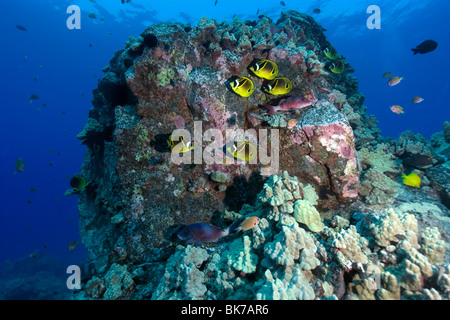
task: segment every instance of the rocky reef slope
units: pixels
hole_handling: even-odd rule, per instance
[[[330,71],[324,49],[331,46],[319,25],[309,16],[289,10],[275,23],[265,15],[254,21],[218,22],[204,18],[194,28],[184,24],[162,23],[148,27],[138,38],[130,38],[123,50],[116,52],[94,92],[93,106],[87,124],[78,137],[88,147],[81,172],[89,183],[79,195],[80,225],[82,238],[98,274],[84,284],[78,298],[109,299],[142,298],[165,299],[364,299],[435,298],[448,297],[450,278],[446,249],[449,221],[449,180],[442,177],[442,172],[448,175],[448,129],[434,136],[431,142],[407,131],[396,141],[380,138],[375,118],[366,114],[357,80],[349,75],[353,70],[343,57],[344,72],[337,74]],[[279,141],[278,165],[236,161],[231,164],[204,161],[210,149],[222,150],[223,140],[203,142],[195,138],[213,128],[225,137],[227,131],[254,130],[260,145],[268,132],[269,145]],[[256,58],[266,58],[277,63],[280,75],[291,80],[294,86],[287,96],[303,96],[315,102],[310,107],[268,115],[265,104],[278,105],[282,97],[266,94],[261,89],[262,80],[250,75],[247,66]],[[199,222],[210,223],[224,228],[235,220],[251,216],[260,217],[260,224],[251,230],[226,237],[217,243],[195,247],[182,242],[175,236],[182,226]],[[185,129],[193,135],[194,154],[203,156],[203,161],[175,164],[166,140],[175,129]],[[245,99],[229,91],[224,84],[231,76],[245,76],[252,79],[256,90]],[[416,171],[423,179],[419,189],[401,184],[401,172]]]

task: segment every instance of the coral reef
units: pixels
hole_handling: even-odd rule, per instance
[[[429,142],[419,134],[404,132],[397,140],[381,138],[375,117],[366,114],[363,95],[358,92],[358,80],[348,74],[354,71],[347,61],[341,74],[328,72],[324,48],[331,46],[319,25],[309,15],[287,10],[276,23],[262,14],[257,21],[241,21],[238,17],[229,23],[203,18],[193,27],[177,23],[161,23],[149,26],[138,38],[130,37],[124,49],[115,53],[96,89],[87,124],[78,137],[88,147],[80,173],[89,182],[79,195],[80,233],[96,272],[73,297],[81,299],[439,299],[448,299],[450,294],[449,240],[450,209],[450,125],[445,123],[443,132],[435,134]],[[314,102],[309,106],[268,115],[266,105],[278,105],[283,97],[266,94],[261,90],[262,80],[248,74],[247,66],[256,58],[262,57],[275,61],[281,74],[294,83],[288,96],[302,96]],[[223,162],[227,142],[217,136],[232,131],[231,138],[266,137],[272,146],[278,142],[279,163],[274,171],[269,170],[272,164],[245,161]],[[198,247],[188,245],[175,236],[184,225],[202,222],[225,228],[247,217],[259,217],[259,224],[250,230],[231,233],[215,243],[204,243]],[[184,129],[191,134],[182,137],[194,147],[180,166],[167,143],[174,129]],[[250,76],[256,87],[251,96],[244,98],[229,91],[224,84],[232,76]],[[422,178],[422,186],[416,189],[402,183],[403,172],[415,172]],[[207,137],[208,129],[216,129],[214,137]],[[221,161],[208,162],[207,158],[219,157]]]

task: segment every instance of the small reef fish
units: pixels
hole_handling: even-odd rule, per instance
[[[29,102],[30,104],[33,100],[37,100],[39,99],[39,95],[35,94],[31,94],[29,97]]]
[[[279,111],[295,110],[309,106],[314,102],[302,96],[294,96],[284,99],[281,100],[279,105],[276,106],[266,105],[266,107],[269,111],[268,115],[271,116],[274,112]]]
[[[343,61],[339,60],[336,60],[331,64],[330,69],[331,71],[336,74],[340,74],[344,71],[345,67]]]
[[[90,19],[96,19],[96,15],[93,13],[89,13],[88,16]]]
[[[248,67],[249,70],[258,77],[263,79],[270,80],[271,80],[277,77],[278,73],[278,69],[277,65],[273,62],[269,60],[265,59],[255,59]]]
[[[248,78],[246,77],[242,77],[232,76],[232,77],[228,79],[225,83],[226,87],[231,91],[242,97],[248,97],[252,94],[254,90],[254,86],[252,81]]]
[[[280,3],[283,7],[284,6],[286,5],[284,1],[280,1]]]
[[[415,56],[417,53],[424,54],[433,51],[437,48],[438,44],[436,41],[432,40],[426,40],[420,44],[415,48],[411,49],[414,53]]]
[[[20,25],[16,25],[16,28],[19,30],[23,31],[27,31],[27,30],[24,26]]]
[[[323,51],[326,57],[332,60],[334,60],[338,57],[337,50],[332,46],[328,46],[330,47],[326,47]]]
[[[402,174],[403,182],[406,185],[414,187],[420,188],[421,180],[420,176],[413,172],[408,175]]]
[[[296,126],[298,122],[297,119],[291,119],[288,121],[287,128],[290,129],[291,129]]]
[[[390,86],[394,86],[400,83],[403,79],[403,77],[393,76],[395,77],[393,77],[388,81],[388,85]]]
[[[321,9],[317,8],[316,7],[313,11],[313,13],[319,14],[320,12],[321,14]]]
[[[390,78],[391,76],[391,72],[386,72],[383,74],[383,78]]]
[[[15,166],[18,172],[23,172],[25,168],[25,165],[23,160],[21,159],[23,158],[19,158],[17,161],[16,159]]]
[[[267,93],[274,95],[281,95],[289,93],[292,88],[292,83],[288,78],[282,77],[277,77],[279,78],[274,78],[274,79],[267,83],[263,84],[262,89],[264,91]]]
[[[191,141],[187,142],[184,141],[184,137],[182,136],[179,137],[179,141],[173,141],[172,139],[172,135],[168,138],[167,142],[171,150],[173,150],[175,146],[177,146],[180,144],[181,147],[177,147],[177,151],[180,153],[183,153],[191,151],[194,147]]]
[[[247,162],[253,160],[257,155],[257,147],[253,144],[249,142],[245,141],[241,142],[235,142],[224,146],[223,151],[226,155],[237,160],[242,160]]]
[[[194,244],[198,245],[204,242],[216,242],[220,239],[227,236],[238,229],[241,225],[241,221],[237,221],[226,229],[222,229],[213,225],[204,223],[196,223],[185,226],[177,235],[179,239],[185,241],[189,244]]]
[[[391,111],[397,114],[401,114],[404,113],[403,108],[401,106],[397,105],[394,105],[390,107]]]
[[[243,221],[240,227],[243,231],[246,231],[251,229],[255,227],[259,224],[260,220],[258,217],[254,216],[252,216]]]
[[[127,3],[128,3],[132,0],[121,0],[121,2],[122,4]]]
[[[415,104],[422,102],[424,99],[421,97],[417,96],[413,98],[412,103]]]
[[[75,190],[73,191],[79,192],[83,191],[85,189],[87,182],[85,178],[80,174],[76,174],[71,178],[70,182],[70,186]]]
[[[78,246],[78,242],[77,241],[73,241],[69,243],[67,247],[68,250],[72,250],[76,248]]]

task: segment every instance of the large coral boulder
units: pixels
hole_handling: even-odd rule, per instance
[[[332,104],[326,101],[321,101],[313,107],[306,109],[304,113],[299,119],[298,130],[286,135],[292,142],[287,142],[282,147],[282,152],[288,156],[289,160],[281,161],[283,169],[289,169],[302,180],[315,186],[323,207],[332,207],[339,203],[348,202],[358,197],[359,173],[355,152],[355,139],[351,126],[343,114]],[[295,149],[303,151],[301,156],[289,155]]]

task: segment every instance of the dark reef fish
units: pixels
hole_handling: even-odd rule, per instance
[[[403,163],[407,166],[416,168],[421,169],[426,169],[430,168],[433,164],[433,160],[430,156],[426,155],[418,154],[411,154],[403,160]]]
[[[432,40],[426,40],[420,44],[415,48],[411,49],[414,53],[415,56],[417,53],[424,54],[432,51],[436,49],[438,45],[438,44],[436,41]]]
[[[312,104],[314,102],[302,96],[293,96],[286,99],[281,100],[279,105],[278,106],[266,105],[266,109],[267,108],[269,112],[268,114],[269,116],[273,115],[273,113],[277,111],[281,111],[294,110],[306,107]]]
[[[200,244],[204,242],[215,242],[222,238],[227,236],[235,231],[239,231],[242,221],[235,221],[232,225],[225,229],[222,229],[213,225],[204,223],[196,223],[185,226],[177,235],[180,240],[184,240],[189,244]]]
[[[23,31],[27,31],[27,30],[24,26],[20,25],[16,25],[16,28],[19,30]]]
[[[25,165],[23,160],[21,159],[23,158],[18,158],[20,159],[16,160],[15,165],[18,172],[23,172],[25,168]]]

